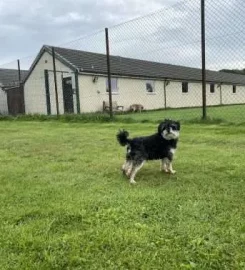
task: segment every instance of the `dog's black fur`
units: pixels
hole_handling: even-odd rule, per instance
[[[131,183],[135,183],[134,178],[137,171],[142,166],[144,161],[149,160],[162,160],[162,162],[167,161],[171,168],[168,169],[170,173],[174,173],[171,163],[172,163],[174,151],[175,151],[177,147],[178,139],[180,128],[180,122],[166,119],[159,124],[157,133],[150,136],[138,137],[131,139],[128,138],[129,134],[126,130],[119,131],[117,135],[117,139],[121,146],[127,146],[126,162],[123,167],[123,171],[130,179]],[[124,167],[131,167],[130,170]]]

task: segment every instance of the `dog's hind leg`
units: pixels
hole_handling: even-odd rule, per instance
[[[128,162],[129,161],[125,160],[124,164],[123,164],[121,169],[124,174],[125,174],[127,169],[128,163]]]
[[[128,178],[129,177],[132,169],[132,161],[130,160],[126,160],[122,167],[122,171],[124,175],[125,174]]]
[[[132,161],[130,161],[126,172],[126,175],[129,179],[132,171],[133,165]]]
[[[138,162],[133,162],[132,171],[131,169],[130,178],[130,183],[132,184],[136,184],[135,180],[134,179],[137,173],[142,167],[144,163],[144,161],[136,161]]]

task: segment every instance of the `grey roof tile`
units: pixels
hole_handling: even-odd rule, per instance
[[[161,63],[123,57],[117,56],[111,56],[110,59],[111,69],[111,73],[115,75],[136,76],[147,78],[155,78],[170,79],[192,81],[202,81],[202,74],[201,69],[182,66]],[[107,74],[107,68],[106,55],[102,54],[70,49],[65,48],[55,47],[55,52],[68,62],[83,72]],[[232,84],[240,84],[245,85],[245,76],[230,73],[207,70],[206,74],[207,82],[225,83]],[[50,49],[52,47],[46,46]]]
[[[9,87],[18,85],[19,83],[18,70],[12,69],[4,69],[0,68],[0,84],[5,87]],[[23,81],[26,75],[27,75],[28,71],[22,70],[21,71],[21,78]]]

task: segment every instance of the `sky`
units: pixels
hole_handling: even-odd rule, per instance
[[[201,43],[200,26],[200,1],[196,0],[116,0],[23,0],[0,0],[0,67],[11,68],[16,66],[16,59],[20,59],[22,68],[28,68],[43,44],[53,45],[94,52],[105,53],[105,43],[104,28],[109,27],[110,47],[111,54],[167,63],[196,67],[201,67],[201,56],[200,49]],[[245,24],[245,0],[206,0],[206,45],[207,67],[214,70],[225,68],[245,68],[245,32],[242,28]]]

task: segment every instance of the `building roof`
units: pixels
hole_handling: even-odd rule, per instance
[[[202,81],[202,73],[201,69],[183,66],[160,63],[118,56],[110,56],[111,74],[114,75],[135,77],[150,78],[168,79],[186,81]],[[58,47],[54,47],[56,56],[60,61],[69,66],[73,71],[77,70],[81,73],[102,74],[107,74],[107,66],[106,55],[104,54],[95,53]],[[230,73],[207,70],[206,75],[207,82],[245,85],[245,76]],[[39,54],[39,58],[45,50],[51,53],[53,47],[44,45]],[[38,56],[32,65],[34,66],[38,60]]]
[[[15,86],[19,84],[19,77],[18,70],[14,69],[4,69],[0,68],[0,85],[5,88],[11,87]],[[21,70],[21,80],[23,81],[25,78],[28,72],[29,71],[23,70]]]

